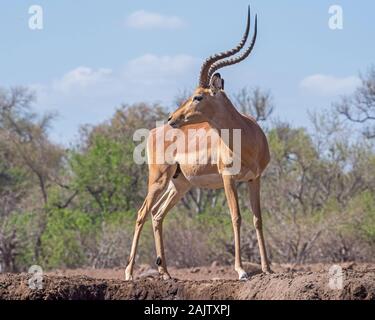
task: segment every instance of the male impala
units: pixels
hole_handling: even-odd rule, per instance
[[[240,247],[240,231],[241,219],[236,186],[236,182],[244,182],[248,184],[251,206],[254,216],[253,220],[256,231],[259,247],[263,272],[270,272],[262,229],[262,223],[260,203],[260,183],[261,175],[269,162],[270,158],[267,140],[265,135],[254,119],[238,112],[224,92],[224,81],[216,71],[221,68],[238,63],[249,56],[255,44],[257,33],[257,18],[256,16],[254,35],[248,48],[239,56],[229,59],[243,49],[248,38],[250,27],[250,7],[248,11],[246,31],[239,45],[232,50],[209,57],[204,63],[201,69],[199,84],[193,95],[176,110],[170,117],[167,124],[150,132],[147,145],[149,172],[148,194],[138,214],[129,261],[125,273],[126,280],[131,280],[136,252],[140,233],[148,215],[151,213],[156,247],[158,271],[165,279],[169,279],[164,252],[162,229],[163,220],[168,211],[173,208],[189,189],[193,187],[210,188],[214,189],[224,188],[230,211],[234,233],[235,247],[235,268],[241,280],[249,278],[242,266]],[[163,158],[164,154],[172,142],[164,137],[172,130],[179,130],[186,139],[189,131],[195,129],[208,131],[216,130],[219,134],[217,139],[212,139],[205,146],[209,154],[206,162],[196,161],[183,161],[187,156],[187,147],[191,141],[191,135],[179,145],[186,148],[176,148],[171,160],[160,163],[157,159]],[[238,151],[233,147],[234,143],[229,143],[219,133],[228,129],[232,138],[235,131],[240,132],[241,145]],[[228,155],[233,159],[239,159],[240,167],[236,172],[229,170]],[[217,158],[213,161],[212,154],[216,154]]]

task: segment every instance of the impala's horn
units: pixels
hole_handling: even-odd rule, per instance
[[[216,71],[224,67],[236,64],[242,61],[248,57],[254,48],[257,36],[257,14],[255,17],[255,28],[253,37],[250,45],[242,54],[237,57],[225,60],[219,61],[211,65],[208,75],[208,77],[209,81]]]
[[[207,58],[203,65],[202,65],[200,73],[199,85],[204,88],[208,88],[209,87],[210,79],[209,74],[211,66],[212,66],[220,60],[231,57],[232,56],[238,53],[245,45],[248,38],[249,33],[250,29],[250,5],[248,8],[247,24],[245,32],[243,37],[239,44],[234,48],[231,50],[217,54],[214,55]]]

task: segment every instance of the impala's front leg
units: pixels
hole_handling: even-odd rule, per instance
[[[138,212],[138,215],[136,223],[130,255],[127,266],[125,270],[125,280],[133,280],[133,270],[140,234],[146,220],[148,214],[157,203],[158,199],[165,191],[172,176],[176,169],[174,166],[155,166],[150,166],[150,170],[149,183],[148,193],[144,202],[141,208]]]
[[[240,280],[244,280],[248,279],[248,275],[244,270],[242,266],[241,257],[240,236],[241,218],[238,202],[238,198],[237,191],[234,180],[233,180],[232,176],[228,175],[223,175],[224,186],[225,192],[229,207],[231,215],[232,222],[234,234],[235,246],[235,270],[237,271]]]
[[[172,209],[183,196],[190,187],[189,183],[187,182],[185,178],[181,177],[170,182],[167,190],[155,208],[153,208],[152,219],[154,234],[156,248],[157,258],[156,263],[158,267],[159,272],[165,280],[169,279],[171,278],[167,270],[163,241],[163,230],[162,232],[163,222],[164,218],[168,212]]]

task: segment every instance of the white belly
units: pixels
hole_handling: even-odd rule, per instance
[[[221,174],[219,173],[212,173],[214,174],[210,174],[196,175],[186,176],[186,178],[193,186],[201,188],[206,188],[215,189],[222,188],[223,186],[223,179]],[[234,179],[238,182],[246,182],[252,180],[256,178],[256,175],[250,170],[246,170],[245,172],[241,172],[239,175],[234,177]]]
[[[205,188],[216,189],[221,188],[223,187],[223,183],[222,176],[218,173],[214,173],[216,174],[199,175],[191,176],[186,176],[186,178],[193,186],[201,188]]]

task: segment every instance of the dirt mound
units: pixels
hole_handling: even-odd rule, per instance
[[[259,274],[259,268],[254,265],[247,265],[246,269],[252,275],[249,281],[241,282],[235,280],[235,275],[231,268],[217,266],[187,269],[171,269],[171,274],[180,280],[162,281],[151,268],[144,266],[137,270],[137,277],[135,281],[127,282],[122,280],[123,270],[93,270],[87,269],[58,271],[45,275],[43,281],[43,290],[31,290],[28,285],[29,274],[0,274],[0,299],[38,299],[53,300],[57,299],[114,300],[123,299],[132,300],[153,299],[174,300],[178,299],[195,300],[218,300],[279,299],[375,299],[375,266],[367,264],[363,265],[347,264],[342,266],[344,270],[344,286],[342,290],[334,290],[329,287],[329,266],[315,265],[301,267],[289,266],[274,266],[275,274],[267,275]]]

